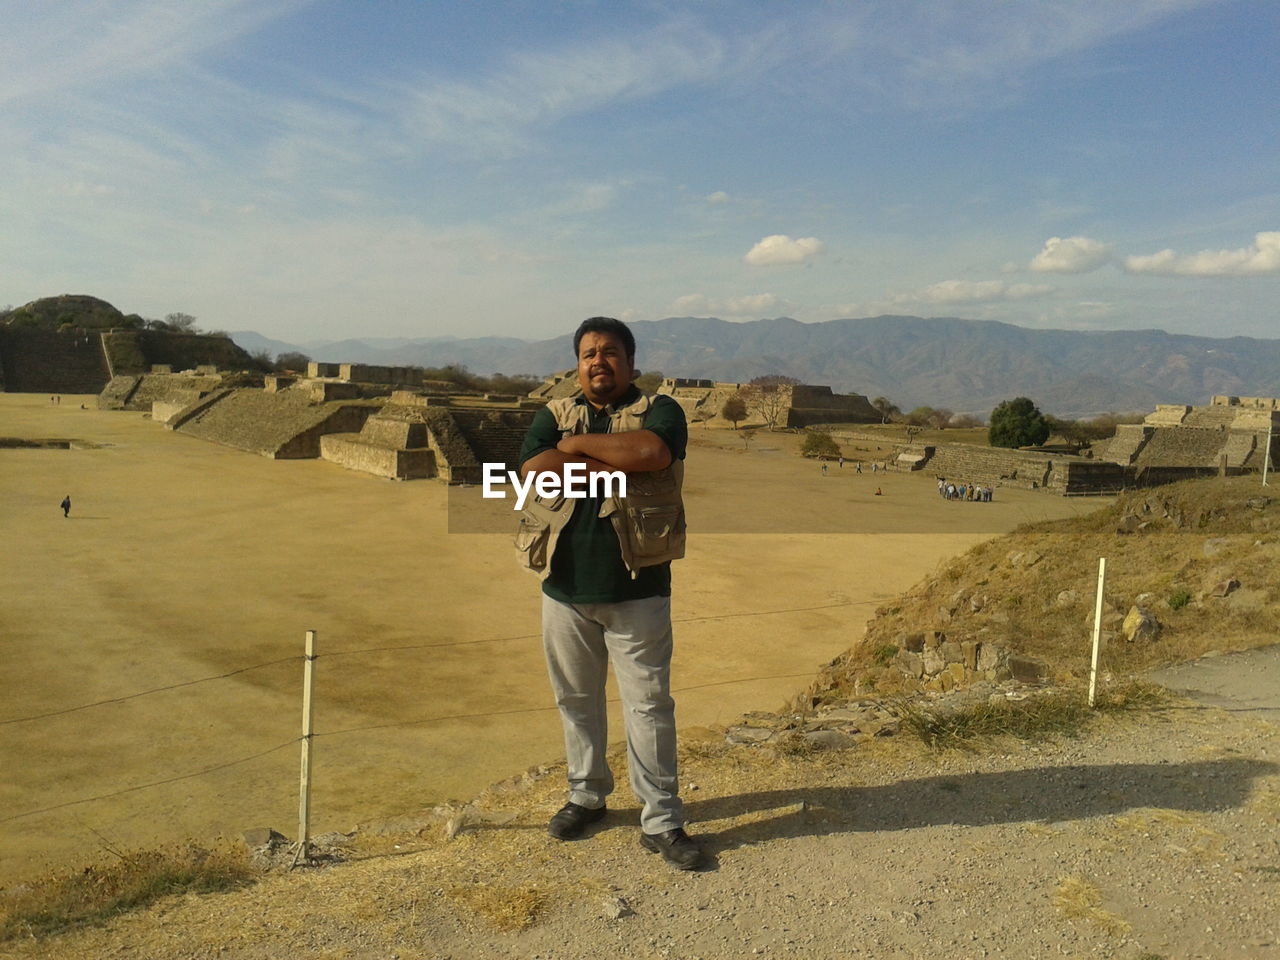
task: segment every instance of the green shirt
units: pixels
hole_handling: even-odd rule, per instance
[[[598,517],[602,501],[601,497],[586,497],[576,502],[573,514],[560,535],[551,562],[551,572],[543,582],[543,592],[552,599],[571,604],[613,603],[671,594],[670,562],[640,568],[634,580],[622,560],[620,547],[610,519]],[[687,446],[687,426],[682,408],[669,396],[657,395],[645,416],[642,425],[662,439],[674,459],[684,460]],[[519,453],[521,465],[536,455],[555,448],[562,435],[550,410],[544,407],[536,413]],[[610,413],[590,405],[584,396],[576,400],[588,408],[588,433],[608,433]],[[621,409],[641,398],[634,384],[613,408]]]

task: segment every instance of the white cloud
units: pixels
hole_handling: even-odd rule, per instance
[[[786,235],[773,235],[762,238],[743,258],[746,263],[757,266],[783,264],[796,264],[804,262],[822,252],[824,245],[821,241],[813,237],[794,239]]]
[[[732,200],[730,196],[726,191],[715,191],[705,198],[707,203],[711,205],[718,205],[728,203]]]
[[[1113,249],[1110,245],[1082,236],[1075,236],[1066,238],[1052,237],[1046,241],[1043,250],[1030,261],[1030,269],[1037,272],[1082,273],[1098,269],[1111,259]]]
[[[1280,231],[1256,233],[1254,246],[1232,250],[1207,250],[1181,257],[1170,248],[1151,255],[1125,257],[1124,267],[1127,272],[1172,276],[1193,276],[1206,277],[1229,276],[1248,276],[1280,273]]]
[[[933,304],[970,303],[1032,299],[1050,294],[1056,290],[1053,286],[1021,283],[1011,284],[1001,280],[979,281],[951,280],[933,284],[916,292],[898,295],[893,298],[894,304],[923,303]]]
[[[722,299],[714,299],[701,294],[694,294],[683,296],[674,301],[671,308],[672,312],[677,315],[695,315],[758,316],[781,309],[786,305],[786,301],[770,292]]]

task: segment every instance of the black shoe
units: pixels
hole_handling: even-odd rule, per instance
[[[641,833],[640,842],[643,847],[651,852],[660,853],[665,861],[680,870],[694,870],[704,864],[704,854],[695,841],[680,827],[658,834]]]
[[[607,814],[607,809],[604,805],[594,810],[569,801],[553,816],[548,825],[548,832],[559,840],[571,840],[581,836],[588,825],[602,819]]]

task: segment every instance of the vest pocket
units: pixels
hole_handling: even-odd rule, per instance
[[[550,501],[530,500],[521,512],[514,540],[517,551],[523,555],[526,566],[534,570],[543,570],[549,562],[548,550],[554,521],[558,509],[564,506],[564,496],[558,496]]]
[[[638,508],[634,513],[635,519],[634,532],[636,539],[636,558],[657,556],[665,553],[670,549],[679,530],[681,515],[680,507],[673,505]]]
[[[547,562],[547,550],[551,529],[549,524],[537,517],[522,512],[514,539],[516,548],[523,556],[527,567],[537,570],[544,568]]]

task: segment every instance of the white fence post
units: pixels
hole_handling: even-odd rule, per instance
[[[1093,637],[1092,658],[1088,696],[1088,704],[1091,709],[1095,706],[1096,698],[1096,685],[1099,657],[1105,580],[1106,562],[1105,558],[1100,557],[1093,629]]]

